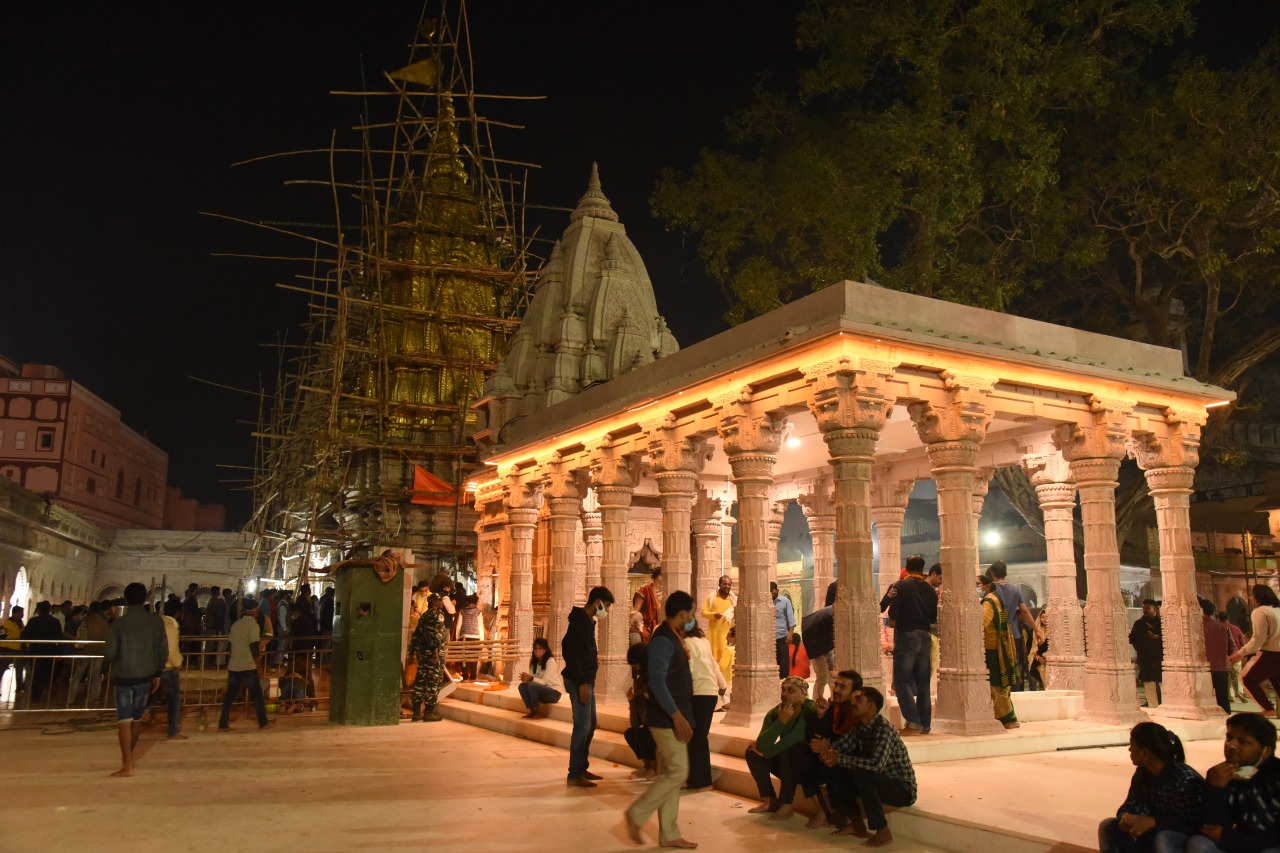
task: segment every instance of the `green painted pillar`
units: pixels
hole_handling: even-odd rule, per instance
[[[335,578],[334,648],[329,719],[337,724],[369,726],[398,724],[400,716],[401,662],[400,657],[404,588],[403,570],[398,570],[395,578],[384,584],[370,567],[348,567],[338,571]]]

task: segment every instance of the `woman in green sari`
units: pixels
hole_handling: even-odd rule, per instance
[[[1016,682],[1018,671],[1017,656],[1007,611],[996,589],[994,579],[989,575],[983,575],[978,579],[982,595],[981,599],[985,656],[996,718],[1008,729],[1017,728],[1019,724],[1011,698],[1011,689]]]

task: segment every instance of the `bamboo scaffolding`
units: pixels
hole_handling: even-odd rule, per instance
[[[303,344],[277,342],[278,364],[273,392],[260,391],[252,490],[256,501],[249,528],[256,534],[254,558],[279,568],[300,558],[299,583],[315,559],[383,545],[405,545],[439,560],[442,569],[465,568],[475,538],[459,500],[426,529],[412,530],[406,514],[416,467],[434,470],[460,495],[476,454],[468,437],[478,421],[472,407],[485,377],[492,373],[529,300],[528,251],[534,238],[524,233],[530,163],[494,156],[493,134],[524,127],[477,111],[476,102],[533,101],[542,97],[476,94],[465,1],[432,0],[441,7],[434,30],[420,29],[410,48],[407,67],[429,62],[438,83],[431,87],[385,74],[386,90],[367,85],[334,91],[334,95],[362,98],[364,112],[352,129],[356,145],[332,135],[328,146],[260,155],[235,164],[246,165],[288,156],[325,157],[327,175],[290,178],[284,185],[328,188],[333,222],[262,221],[208,214],[309,244],[312,254],[234,253],[239,256],[311,266],[276,287],[307,296]],[[492,294],[487,313],[465,310],[478,302],[445,303],[434,301],[437,287],[475,287]],[[477,247],[473,263],[404,250],[434,240]],[[425,397],[405,396],[398,384],[402,374],[449,381]],[[438,349],[404,348],[400,341],[410,328],[429,329]],[[463,182],[435,181],[440,168],[461,168]],[[428,302],[402,302],[410,279]],[[470,213],[434,222],[431,211],[451,208]],[[356,178],[342,166],[349,156],[359,164]],[[375,102],[392,108],[374,111]]]

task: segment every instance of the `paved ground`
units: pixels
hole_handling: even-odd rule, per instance
[[[145,731],[135,778],[110,778],[118,763],[114,724],[83,722],[33,726],[28,719],[0,730],[0,851],[79,851],[90,837],[95,853],[165,851],[364,851],[419,850],[486,853],[497,851],[590,853],[633,849],[622,835],[622,811],[644,785],[625,780],[630,768],[593,764],[607,780],[593,791],[564,788],[565,751],[451,722],[367,729],[330,727],[321,717],[282,717],[275,728],[262,732],[245,720],[229,735],[189,726],[188,741],[164,742],[162,725]],[[1005,819],[1023,830],[1089,846],[1097,822],[1079,820],[1078,814],[1110,813],[1123,798],[1131,770],[1124,749],[1099,749],[936,763],[920,768],[921,807],[973,821]],[[776,824],[745,812],[753,803],[717,791],[684,796],[680,821],[687,837],[707,848],[766,853],[840,850],[854,844],[803,828],[802,818]],[[1188,747],[1190,762],[1201,770],[1218,760],[1220,744],[1202,741]],[[892,849],[917,852],[926,848],[899,842]]]
[[[553,853],[633,850],[622,834],[622,812],[644,785],[624,780],[631,768],[593,765],[607,780],[593,791],[564,787],[565,752],[452,722],[365,729],[332,727],[323,721],[293,717],[264,732],[245,724],[229,735],[191,729],[188,741],[164,742],[161,726],[146,730],[134,778],[110,778],[119,763],[112,723],[0,728],[0,851],[74,851],[145,853],[252,851],[366,851],[425,850],[455,853]],[[775,824],[745,811],[753,804],[715,791],[688,795],[682,801],[681,823],[687,836],[708,849],[798,853],[844,849],[852,844],[803,827],[803,818]],[[918,846],[896,845],[897,850],[920,851]]]

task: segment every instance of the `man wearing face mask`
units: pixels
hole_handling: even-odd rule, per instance
[[[1208,769],[1202,798],[1200,834],[1187,840],[1185,850],[1189,853],[1251,853],[1280,847],[1280,764],[1274,758],[1277,737],[1275,728],[1269,720],[1256,713],[1239,713],[1227,719],[1224,746],[1225,761]],[[1181,837],[1163,838],[1174,833],[1162,833],[1158,841],[1164,842],[1165,849],[1176,849]]]
[[[683,634],[695,627],[693,599],[686,591],[671,592],[665,603],[666,620],[658,626],[647,647],[650,696],[646,711],[646,723],[656,742],[658,773],[651,786],[627,811],[626,818],[629,834],[635,843],[644,843],[641,829],[656,810],[659,817],[661,846],[688,849],[696,848],[697,844],[683,839],[678,826],[680,788],[689,775],[688,744],[692,737],[693,687],[689,661],[682,642]]]
[[[588,771],[590,745],[596,728],[596,710],[594,692],[594,683],[598,668],[596,637],[596,621],[605,617],[615,598],[607,587],[595,586],[589,591],[586,607],[575,607],[570,610],[567,629],[561,643],[561,654],[564,664],[562,672],[566,692],[569,697],[573,720],[567,785],[592,789],[601,777]]]

